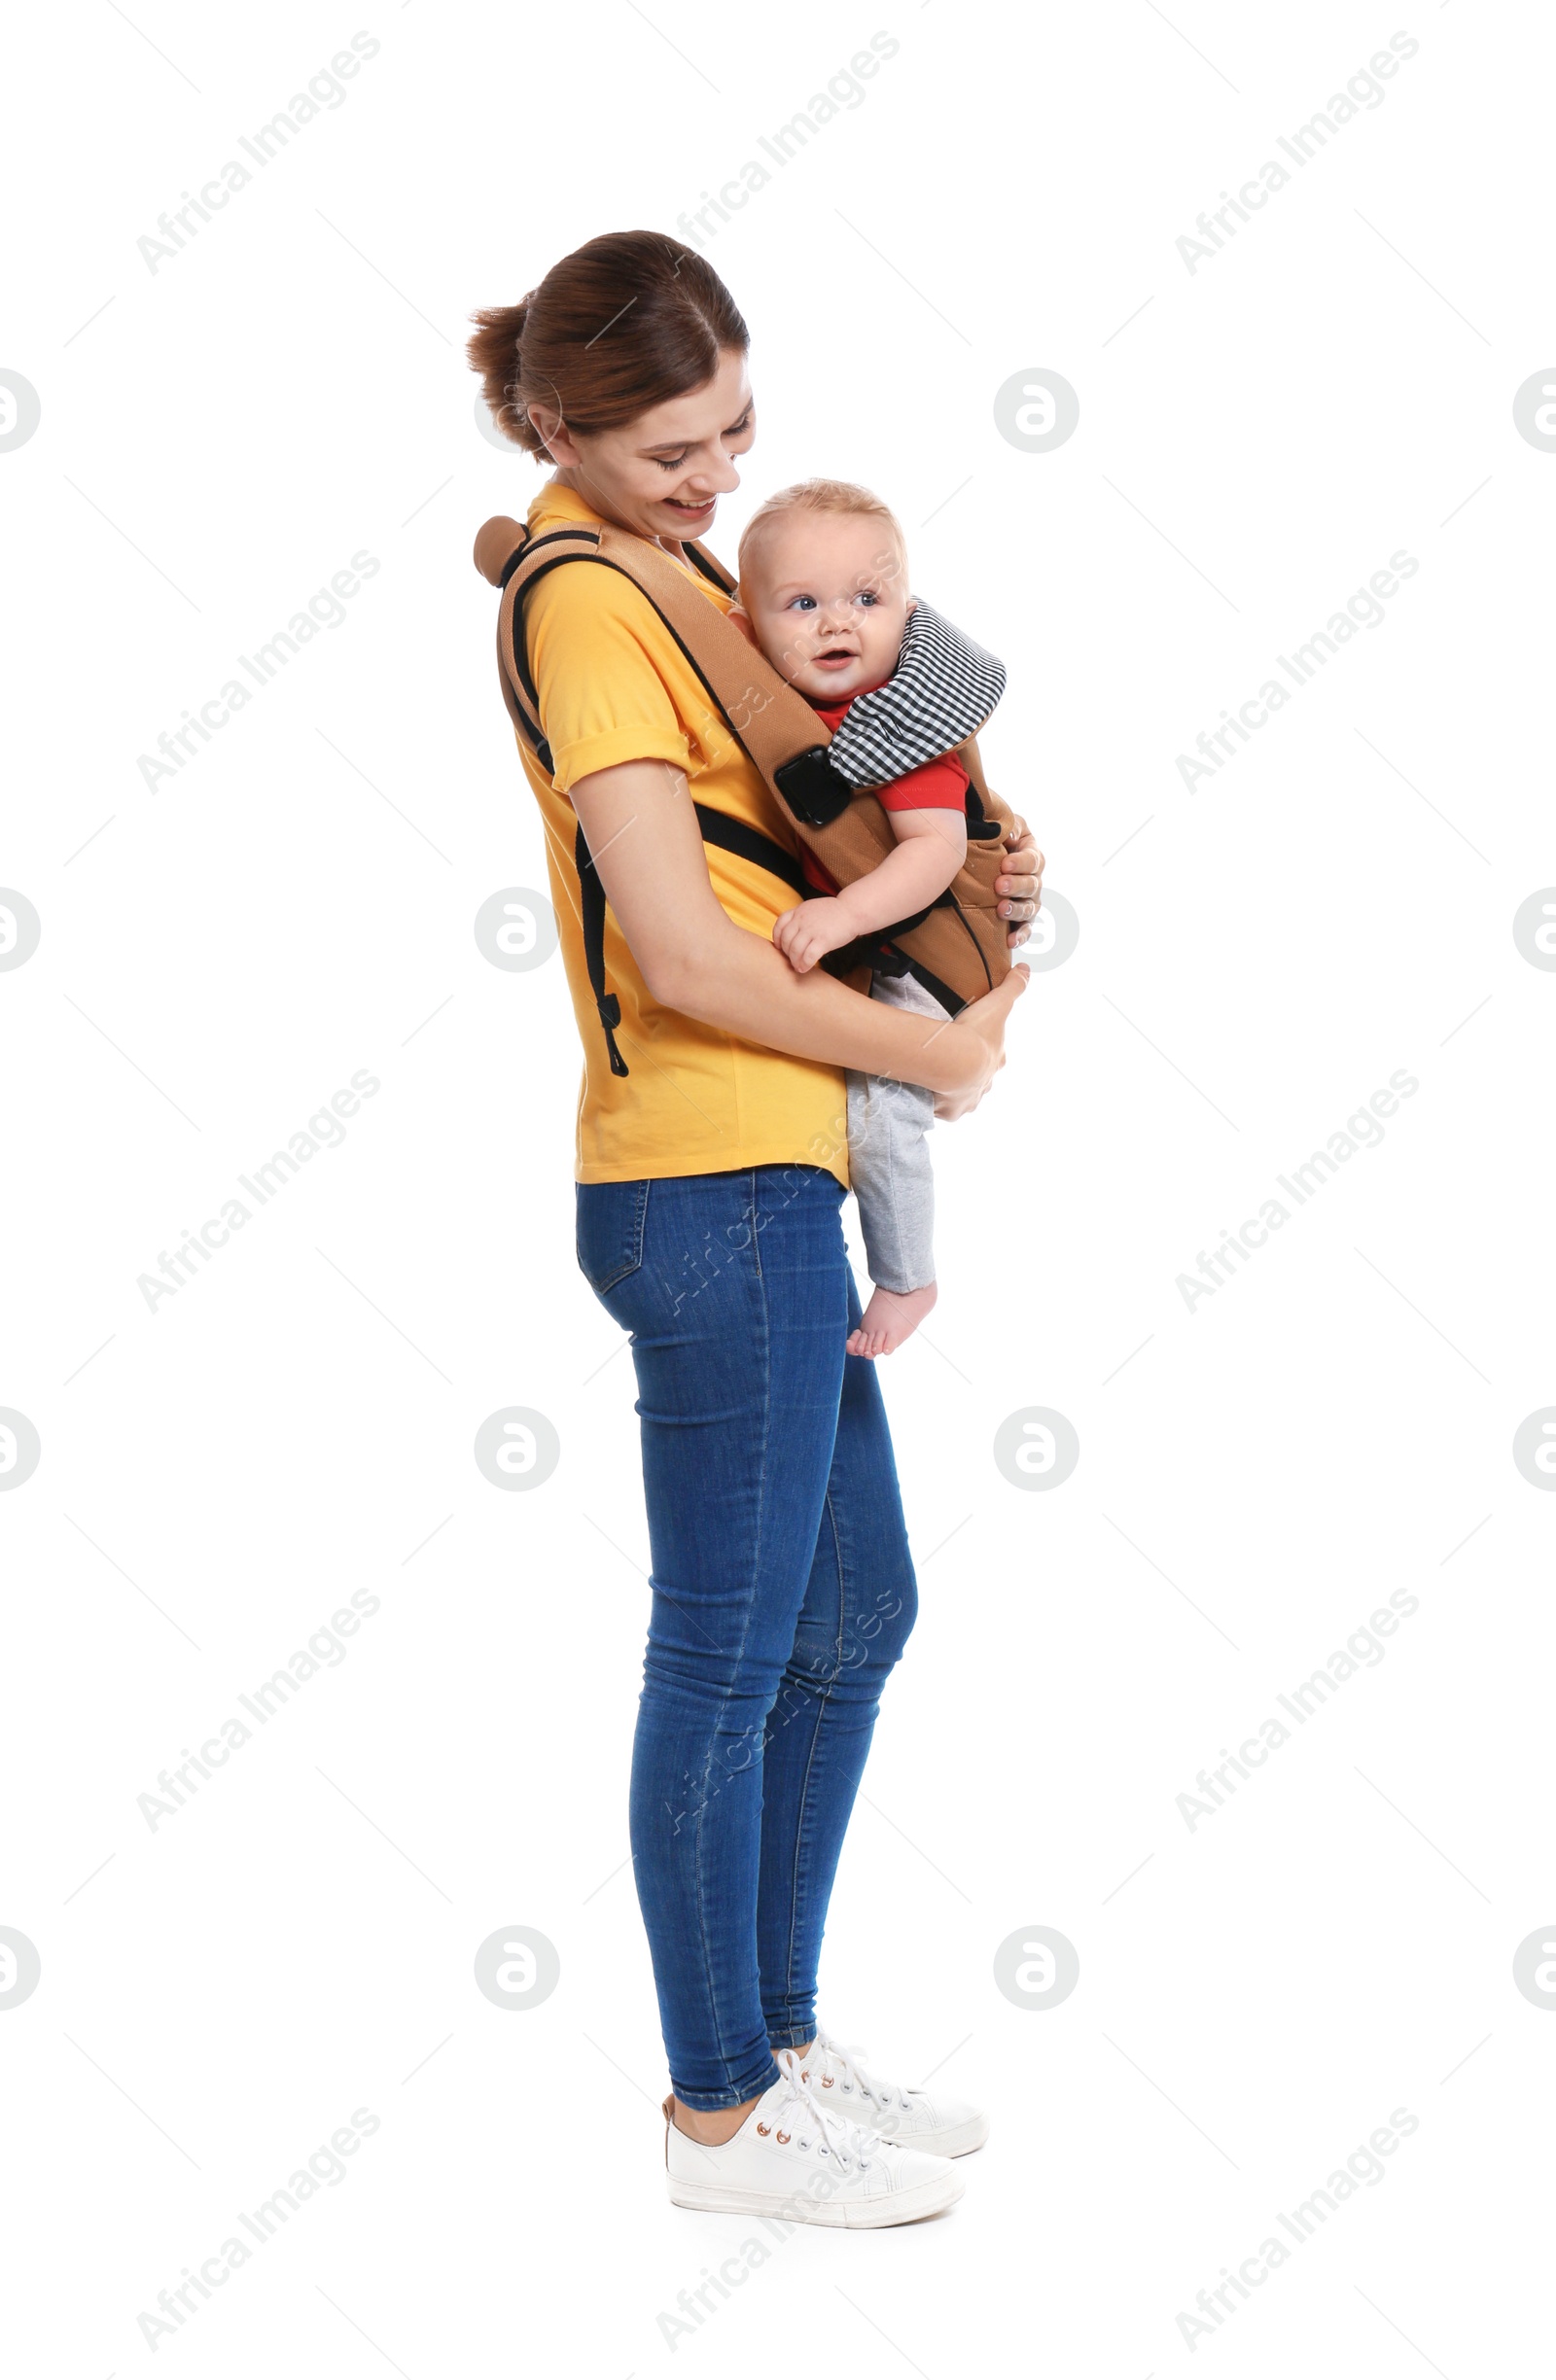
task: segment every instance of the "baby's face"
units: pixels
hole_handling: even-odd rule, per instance
[[[869,514],[828,514],[799,508],[768,518],[746,548],[738,600],[758,648],[788,681],[805,695],[833,702],[889,677],[895,667],[910,604],[903,557],[889,523]]]

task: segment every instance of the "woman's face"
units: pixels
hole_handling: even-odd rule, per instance
[[[740,484],[732,459],[748,450],[756,434],[746,354],[725,350],[713,378],[699,388],[663,402],[618,429],[576,438],[541,406],[529,407],[530,417],[557,462],[561,481],[576,488],[603,517],[644,538],[669,543],[703,536],[713,525],[718,498]]]

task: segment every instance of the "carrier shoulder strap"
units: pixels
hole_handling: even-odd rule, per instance
[[[524,597],[543,576],[564,562],[584,560],[621,570],[637,583],[688,656],[737,738],[756,759],[750,736],[737,722],[749,714],[761,718],[773,691],[791,711],[792,731],[787,740],[767,725],[762,741],[776,767],[793,758],[796,735],[802,735],[806,752],[824,760],[826,731],[808,705],[789,688],[725,618],[658,550],[622,533],[579,526],[533,539],[519,523],[501,515],[485,524],[476,540],[475,558],[481,575],[504,591],[498,625],[499,677],[513,723],[548,773],[553,767],[527,656],[523,617]],[[629,1073],[616,1038],[620,1001],[607,989],[604,953],[606,895],[580,822],[574,848],[585,965],[614,1074]],[[693,802],[703,840],[775,875],[797,894],[806,892],[804,873],[793,854],[758,829],[708,805]],[[686,550],[702,577],[727,593],[735,583],[712,554],[689,542]],[[770,690],[753,683],[758,671],[772,680]],[[705,634],[710,625],[724,634],[712,645]],[[655,557],[644,570],[642,556]]]
[[[854,788],[826,758],[831,734],[812,709],[672,559],[657,546],[608,524],[596,529],[582,524],[534,538],[518,523],[501,515],[485,524],[476,540],[476,567],[505,593],[498,623],[499,657],[506,700],[517,725],[544,763],[549,764],[522,631],[522,606],[529,589],[560,563],[582,558],[619,570],[638,586],[693,667],[728,728],[785,807],[803,824],[820,827],[840,816],[853,797]],[[715,558],[693,542],[685,548],[697,574],[727,593],[735,583]]]
[[[830,758],[831,735],[812,709],[661,548],[610,525],[576,524],[536,537],[513,518],[498,516],[484,524],[475,542],[476,567],[502,594],[497,634],[500,683],[513,723],[548,774],[555,773],[527,655],[523,607],[528,591],[551,570],[579,559],[619,570],[638,586],[687,658],[733,736],[794,821],[803,842],[838,883],[851,882],[889,855],[896,838],[878,802],[854,798],[861,786]],[[954,1014],[1010,963],[989,884],[967,898],[947,891],[929,912],[850,948],[822,962],[840,976],[892,953]],[[604,954],[605,894],[581,828],[575,842],[585,962],[615,1073],[628,1072],[615,1039],[620,1004],[606,988]],[[802,895],[809,888],[792,854],[755,828],[702,804],[693,804],[704,839],[772,872]],[[937,715],[931,746],[957,749],[974,788],[969,805],[970,865],[974,841],[998,838],[1010,814],[987,787],[974,738],[946,736]],[[952,708],[961,704],[963,728],[982,720],[1004,682],[1003,666],[952,631],[963,665]],[[683,549],[698,576],[726,593],[735,583],[716,558],[690,541]],[[904,689],[898,702],[912,733],[925,731],[912,692]],[[949,626],[921,604],[920,631],[937,636]],[[991,883],[998,857],[984,840],[980,871]],[[905,764],[899,753],[881,778],[898,774]]]
[[[581,922],[585,963],[591,990],[604,1033],[611,1072],[623,1077],[629,1072],[615,1036],[620,1021],[619,999],[607,989],[604,957],[604,928],[607,902],[604,889],[589,852],[583,824],[577,823],[574,857],[580,887]]]

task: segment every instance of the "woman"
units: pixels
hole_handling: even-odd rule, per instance
[[[638,587],[616,570],[573,564],[552,570],[530,589],[524,630],[551,770],[519,743],[545,823],[551,890],[585,1060],[577,1137],[577,1257],[587,1281],[634,1348],[654,1597],[630,1783],[630,1838],[674,2090],[665,2104],[669,2191],[676,2203],[868,2227],[915,2219],[961,2194],[951,2158],[986,2136],[977,2111],[881,2083],[816,2027],[816,1969],[828,1899],[885,1680],[912,1627],[917,1597],[884,1409],[872,1364],[844,1352],[861,1313],[839,1222],[847,1182],[844,1068],[924,1084],[947,1118],[974,1106],[1002,1064],[1006,1017],[1028,981],[1024,965],[949,1026],[873,1001],[819,969],[796,975],[771,941],[773,921],[794,897],[777,877],[703,838],[691,799],[788,841],[766,784],[709,706],[690,665]],[[655,543],[726,609],[682,549],[708,531],[755,434],[744,320],[706,261],[656,234],[601,237],[561,261],[521,304],[480,312],[470,351],[495,419],[524,451],[557,467],[527,515],[533,537],[603,520]],[[607,899],[605,971],[617,998],[612,1064],[584,959],[575,858],[580,824]],[[1021,827],[999,889],[1014,945],[1036,911],[1043,860]]]

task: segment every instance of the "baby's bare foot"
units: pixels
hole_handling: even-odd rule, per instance
[[[846,1353],[872,1358],[895,1351],[928,1314],[937,1299],[935,1282],[907,1293],[897,1293],[875,1286],[862,1318],[862,1325],[850,1334],[846,1343]]]

